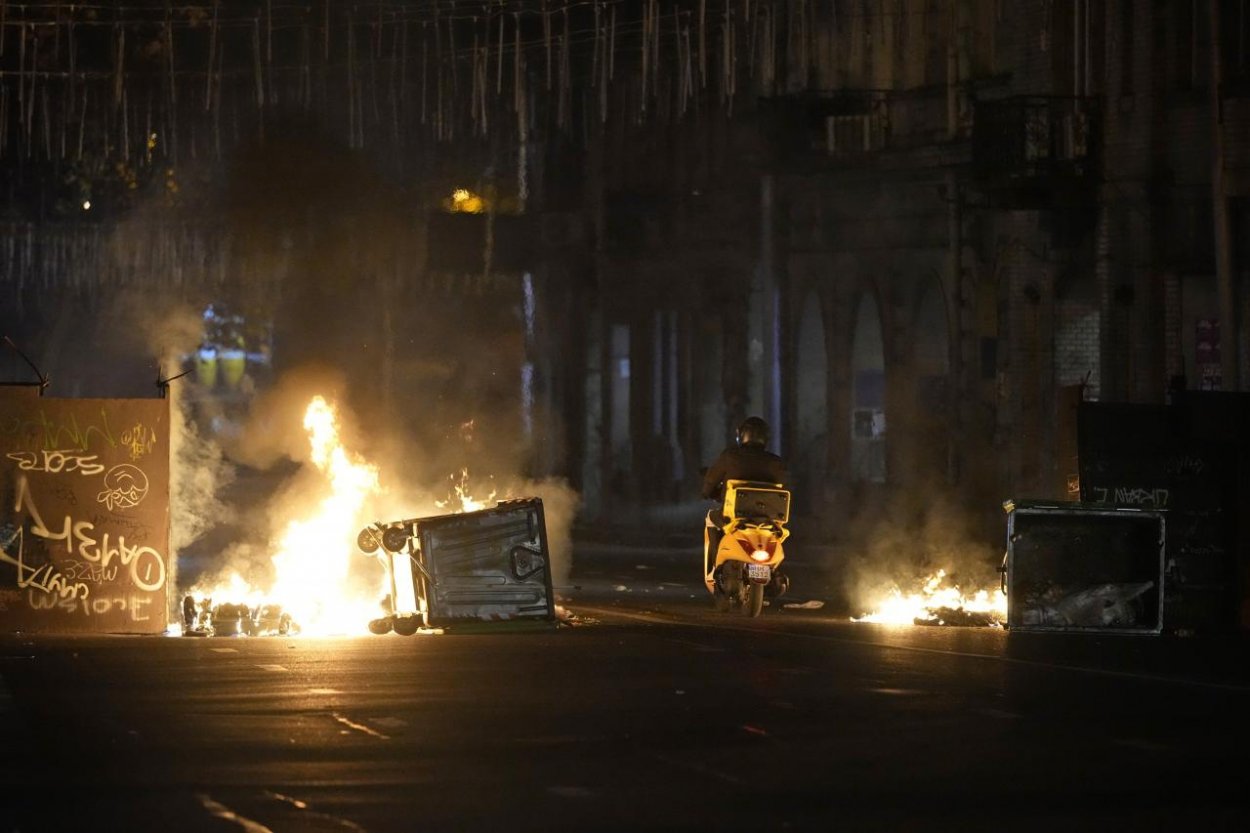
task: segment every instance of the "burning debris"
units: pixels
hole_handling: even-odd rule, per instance
[[[234,570],[220,580],[197,584],[183,600],[182,634],[208,636],[318,635],[393,631],[410,636],[422,628],[425,592],[419,601],[413,579],[414,566],[423,573],[425,555],[417,543],[416,520],[360,527],[372,502],[383,495],[377,467],[350,452],[341,441],[336,409],[323,396],[314,396],[304,413],[303,425],[308,434],[311,463],[320,479],[318,496],[310,509],[286,525],[269,560],[273,577],[261,587]],[[538,560],[546,571],[546,535],[540,501],[511,501],[515,508],[498,515],[493,510],[495,491],[482,501],[470,495],[468,469],[463,470],[451,477],[448,500],[433,503],[449,517],[475,514],[512,520],[478,522],[484,530],[501,522],[508,530],[492,533],[505,540],[521,518],[524,543],[541,551],[541,560],[527,550],[509,549],[506,554],[522,581],[534,572],[531,562]],[[375,558],[381,569],[372,581],[360,581],[360,555],[353,553],[353,539],[358,549]],[[537,594],[545,604],[550,601],[550,577],[543,592]],[[444,528],[430,522],[436,518],[420,519],[433,530]],[[385,615],[379,616],[379,599]]]
[[[184,602],[183,617],[184,632],[219,635],[320,634],[360,632],[375,609],[381,590],[364,588],[351,580],[353,556],[350,545],[366,500],[380,492],[377,468],[349,452],[340,441],[337,411],[324,397],[314,396],[304,413],[303,426],[308,433],[312,463],[321,478],[320,496],[311,511],[288,523],[271,558],[272,580],[265,589],[258,588],[234,571],[224,581],[194,587]],[[229,600],[214,606],[212,599]]]
[[[919,591],[905,593],[896,583],[889,587],[874,604],[869,605],[870,612],[851,620],[857,622],[900,625],[940,625],[1000,627],[1006,619],[1006,596],[999,590],[978,590],[968,594],[952,581],[944,569],[939,569],[921,582]]]
[[[182,603],[182,636],[292,636],[300,633],[300,628],[289,613],[279,604],[259,604],[254,606],[238,603],[214,604],[211,598],[196,599],[188,594]]]

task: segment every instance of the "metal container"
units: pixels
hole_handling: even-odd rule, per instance
[[[362,531],[360,541],[365,552],[375,552],[379,545],[394,555],[392,603],[396,630],[405,622],[406,611],[397,603],[410,580],[414,589],[416,611],[428,627],[473,622],[515,620],[555,620],[555,609],[544,510],[540,498],[503,501],[491,509],[383,523]]]
[[[1007,628],[1024,631],[1087,631],[1127,633],[1159,633],[1163,626],[1165,522],[1161,512],[1134,509],[1120,509],[1077,503],[1008,501],[1004,506],[1007,512],[1007,550],[1002,573],[1008,605]]]

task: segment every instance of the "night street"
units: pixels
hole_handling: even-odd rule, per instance
[[[0,0],[0,833],[571,833],[672,831],[1250,833],[1250,348],[1250,2],[1242,0],[479,0]]]
[[[988,830],[1241,830],[1246,809],[1244,732],[1250,680],[1245,652],[1200,640],[1155,637],[1007,633],[1000,630],[859,625],[817,609],[768,609],[760,619],[715,613],[678,552],[580,550],[568,605],[576,626],[454,631],[440,636],[331,638],[4,637],[0,645],[5,830],[649,830],[653,829]],[[813,573],[795,564],[796,584]]]

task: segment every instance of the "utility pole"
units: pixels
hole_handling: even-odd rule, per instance
[[[1239,364],[1240,334],[1232,258],[1232,244],[1228,200],[1226,194],[1224,168],[1224,140],[1222,122],[1222,70],[1220,0],[1210,0],[1210,22],[1211,32],[1210,55],[1211,65],[1210,92],[1212,142],[1212,188],[1215,254],[1219,309],[1221,372],[1221,389],[1229,392],[1240,388]]]

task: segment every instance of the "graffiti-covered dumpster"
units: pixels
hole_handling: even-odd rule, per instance
[[[64,399],[41,396],[37,386],[0,385],[0,632],[99,633],[159,633],[166,630],[169,527],[169,401],[162,399]]]
[[[1139,508],[1165,513],[1168,532],[1165,558],[1168,592],[1164,607],[1165,629],[1178,632],[1213,633],[1231,630],[1237,625],[1240,605],[1242,628],[1250,628],[1250,441],[1245,428],[1250,424],[1250,394],[1206,391],[1175,392],[1170,405],[1085,402],[1079,408],[1079,489],[1081,501],[1116,508]]]
[[[391,565],[393,625],[398,632],[416,632],[415,620],[432,627],[487,621],[555,620],[555,608],[543,502],[536,498],[501,501],[495,507],[477,511],[379,523],[362,530],[357,542],[366,553],[388,552]],[[371,628],[380,633],[389,628],[383,626]]]

